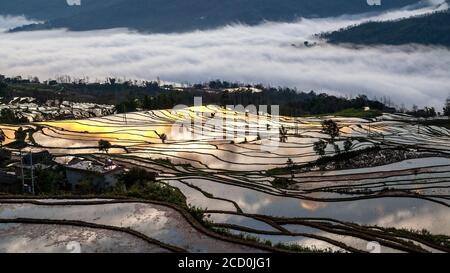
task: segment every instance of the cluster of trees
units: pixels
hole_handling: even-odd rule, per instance
[[[340,134],[340,129],[338,125],[335,121],[331,120],[323,120],[322,123],[322,132],[330,136],[330,138],[326,141],[321,139],[315,143],[313,148],[316,153],[321,156],[325,155],[328,144],[332,145],[336,153],[339,154],[342,152],[340,146],[336,143],[336,139]],[[349,152],[354,144],[348,137],[344,142],[343,148],[345,152]]]
[[[437,115],[437,113],[434,107],[425,107],[422,109],[418,109],[417,106],[413,106],[413,110],[406,113],[416,117],[423,118],[427,118],[436,117]]]
[[[131,168],[129,171],[122,174],[118,176],[118,180],[125,188],[126,189],[131,189],[134,185],[143,186],[148,182],[154,182],[156,177],[156,173],[146,171],[145,169],[134,167],[136,168]]]
[[[322,34],[322,36],[332,43],[350,43],[371,45],[376,44],[381,44],[398,45],[415,43],[413,44],[435,45],[450,46],[450,38],[448,34],[450,31],[450,13],[448,10],[439,12],[394,21],[378,22],[369,22],[356,26],[352,26],[346,29],[343,29],[329,33]]]
[[[4,147],[3,146],[3,144],[6,140],[6,135],[2,129],[0,127],[0,148]]]
[[[15,131],[14,136],[15,134],[15,141],[18,143],[24,143],[28,132],[21,127],[20,127]],[[2,129],[0,129],[0,148],[2,148],[3,144],[6,140],[6,135]]]
[[[186,207],[186,199],[179,189],[170,186],[156,181],[156,173],[146,171],[145,169],[135,167],[124,173],[118,176],[118,182],[115,188],[115,193],[131,196],[133,197],[159,201],[173,203],[182,207]]]
[[[19,124],[29,122],[27,121],[29,120],[24,117],[19,117],[13,110],[8,108],[5,108],[0,111],[0,123],[13,124]]]
[[[353,142],[350,138],[346,138],[343,144],[344,152],[343,154],[341,148],[336,141],[340,134],[340,129],[338,125],[334,120],[329,119],[327,120],[323,120],[321,124],[322,126],[322,133],[329,135],[329,139],[325,140],[321,139],[313,144],[313,149],[320,157],[318,162],[321,161],[326,153],[326,149],[328,145],[332,145],[336,154],[339,155],[349,155],[350,151],[353,146]],[[289,180],[286,178],[278,178],[270,183],[275,187],[285,189],[289,189]],[[291,181],[295,180],[294,179],[294,170],[296,167],[296,165],[290,157],[286,163],[287,167],[291,172]]]
[[[445,116],[449,116],[450,118],[450,101],[448,101],[447,104],[443,109],[443,113]]]
[[[27,133],[28,132],[21,127],[19,127],[15,132],[15,141],[18,143],[24,143],[26,139]]]
[[[66,179],[66,175],[64,167],[55,164],[50,168],[42,169],[38,167],[35,171],[35,177],[36,179],[35,184],[36,190],[35,188],[37,194],[42,193],[50,194],[54,194],[61,190],[64,190],[68,187],[65,183]]]
[[[173,0],[169,1],[159,0],[106,0],[82,1],[82,5],[74,7],[69,6],[62,0],[35,0],[31,1],[2,0],[0,7],[0,13],[5,14],[22,15],[45,22],[18,27],[18,30],[28,30],[54,28],[66,28],[79,31],[86,30],[116,28],[120,27],[134,29],[146,32],[154,32],[161,33],[191,31],[199,29],[210,29],[239,22],[245,24],[254,25],[266,21],[292,21],[302,17],[327,17],[368,12],[375,12],[404,6],[417,2],[413,0],[390,0],[382,5],[374,6],[367,5],[366,1],[356,0],[280,0],[276,1],[268,0],[251,1],[235,0]]]
[[[333,113],[352,108],[357,109],[368,107],[373,110],[388,112],[394,112],[396,109],[385,106],[382,102],[368,99],[364,94],[351,99],[324,94],[318,94],[313,91],[306,93],[290,88],[276,88],[257,86],[255,88],[260,88],[261,92],[255,92],[249,88],[243,88],[232,92],[226,91],[226,87],[233,86],[233,84],[226,82],[215,81],[208,84],[207,89],[211,86],[225,88],[220,90],[205,90],[203,85],[196,87],[201,89],[190,88],[186,89],[182,92],[168,90],[154,95],[134,96],[130,96],[126,99],[116,104],[116,109],[119,113],[135,111],[139,108],[145,110],[150,110],[170,108],[180,104],[189,106],[193,106],[193,97],[202,97],[203,104],[214,104],[223,106],[230,105],[254,105],[258,107],[261,105],[278,105],[280,108],[280,114],[294,116],[325,114]]]
[[[68,100],[76,102],[85,102],[115,105],[118,112],[129,112],[138,109],[151,110],[169,108],[181,104],[189,106],[193,106],[193,97],[202,97],[204,104],[229,105],[280,105],[280,114],[297,116],[333,113],[351,108],[360,109],[367,106],[374,110],[392,112],[396,110],[377,100],[371,100],[362,95],[350,99],[324,94],[319,94],[313,91],[307,92],[301,92],[294,88],[281,88],[267,87],[260,84],[256,85],[243,85],[238,83],[216,80],[183,88],[176,88],[170,85],[160,85],[158,81],[141,81],[123,80],[115,78],[108,78],[102,82],[89,83],[87,79],[77,80],[67,76],[58,80],[59,85],[52,85],[37,83],[29,83],[11,81],[7,83],[1,81],[0,92],[2,89],[7,100],[16,97],[34,97],[39,102],[45,102],[50,99],[57,99],[61,101]],[[255,87],[261,92],[254,92]],[[226,89],[235,89],[227,92]]]

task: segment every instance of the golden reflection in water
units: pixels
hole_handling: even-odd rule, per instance
[[[325,208],[327,205],[327,203],[325,202],[319,202],[306,200],[302,200],[301,202],[300,200],[300,206],[304,209],[311,211],[315,211],[319,209]]]
[[[16,126],[12,125],[0,124],[0,129],[2,129],[6,137],[5,141],[1,144],[4,145],[5,145],[15,141],[15,131],[20,127],[21,127],[25,130],[29,128],[31,126]]]

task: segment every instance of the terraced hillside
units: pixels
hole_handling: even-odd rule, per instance
[[[126,167],[140,166],[158,173],[157,181],[180,189],[189,205],[203,209],[208,218],[208,229],[174,205],[146,202],[135,199],[51,200],[21,199],[5,196],[0,201],[0,232],[37,239],[38,243],[47,240],[53,242],[53,237],[43,238],[25,231],[28,225],[49,225],[56,235],[59,229],[72,225],[82,227],[85,233],[99,232],[128,233],[124,244],[135,239],[151,245],[139,248],[143,251],[241,252],[276,251],[272,246],[282,242],[284,246],[293,244],[313,250],[356,252],[371,250],[375,241],[383,252],[449,252],[450,229],[450,130],[435,126],[424,126],[407,116],[386,114],[374,120],[341,117],[295,118],[233,110],[212,106],[111,115],[99,118],[33,123],[25,126],[31,131],[27,138],[28,146],[35,151],[48,150],[62,162],[76,156],[94,160],[104,160],[105,156]],[[340,135],[333,140],[335,145],[328,144],[321,159],[314,150],[314,143],[320,140],[331,141],[330,136],[322,131],[321,121],[330,118],[338,124]],[[113,147],[107,154],[99,152],[97,142],[101,139],[110,141]],[[17,127],[2,126],[10,143]],[[242,237],[258,238],[258,242],[242,241]],[[104,249],[106,243],[98,241],[95,249]],[[344,152],[345,143],[349,139],[352,145]],[[9,242],[0,241],[0,248]],[[335,146],[342,152],[337,154]]]

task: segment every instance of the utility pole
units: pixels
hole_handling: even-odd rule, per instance
[[[32,155],[31,148],[30,150],[30,154],[29,152],[30,158],[30,162],[31,178],[31,190],[33,195],[35,194],[34,179],[34,171]]]
[[[22,150],[20,150],[21,167],[21,171],[22,185],[22,191],[24,188],[25,184],[24,173],[23,158],[22,154]]]
[[[123,115],[124,113],[123,120],[126,125],[127,123],[126,111],[126,107],[124,104],[123,107]]]

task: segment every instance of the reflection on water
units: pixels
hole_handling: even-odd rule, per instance
[[[282,217],[298,217],[329,218],[362,224],[401,228],[426,229],[433,233],[437,233],[450,235],[450,211],[448,207],[428,201],[414,198],[397,198],[391,197],[353,201],[337,202],[327,202],[329,203],[307,201],[294,198],[275,196],[249,189],[230,185],[226,185],[208,180],[196,179],[186,179],[188,182],[200,187],[215,196],[233,200],[239,205],[244,212],[268,215]]]
[[[328,203],[323,202],[319,202],[307,200],[301,200],[300,203],[301,208],[312,211],[317,211],[315,210],[321,209],[326,207]]]

